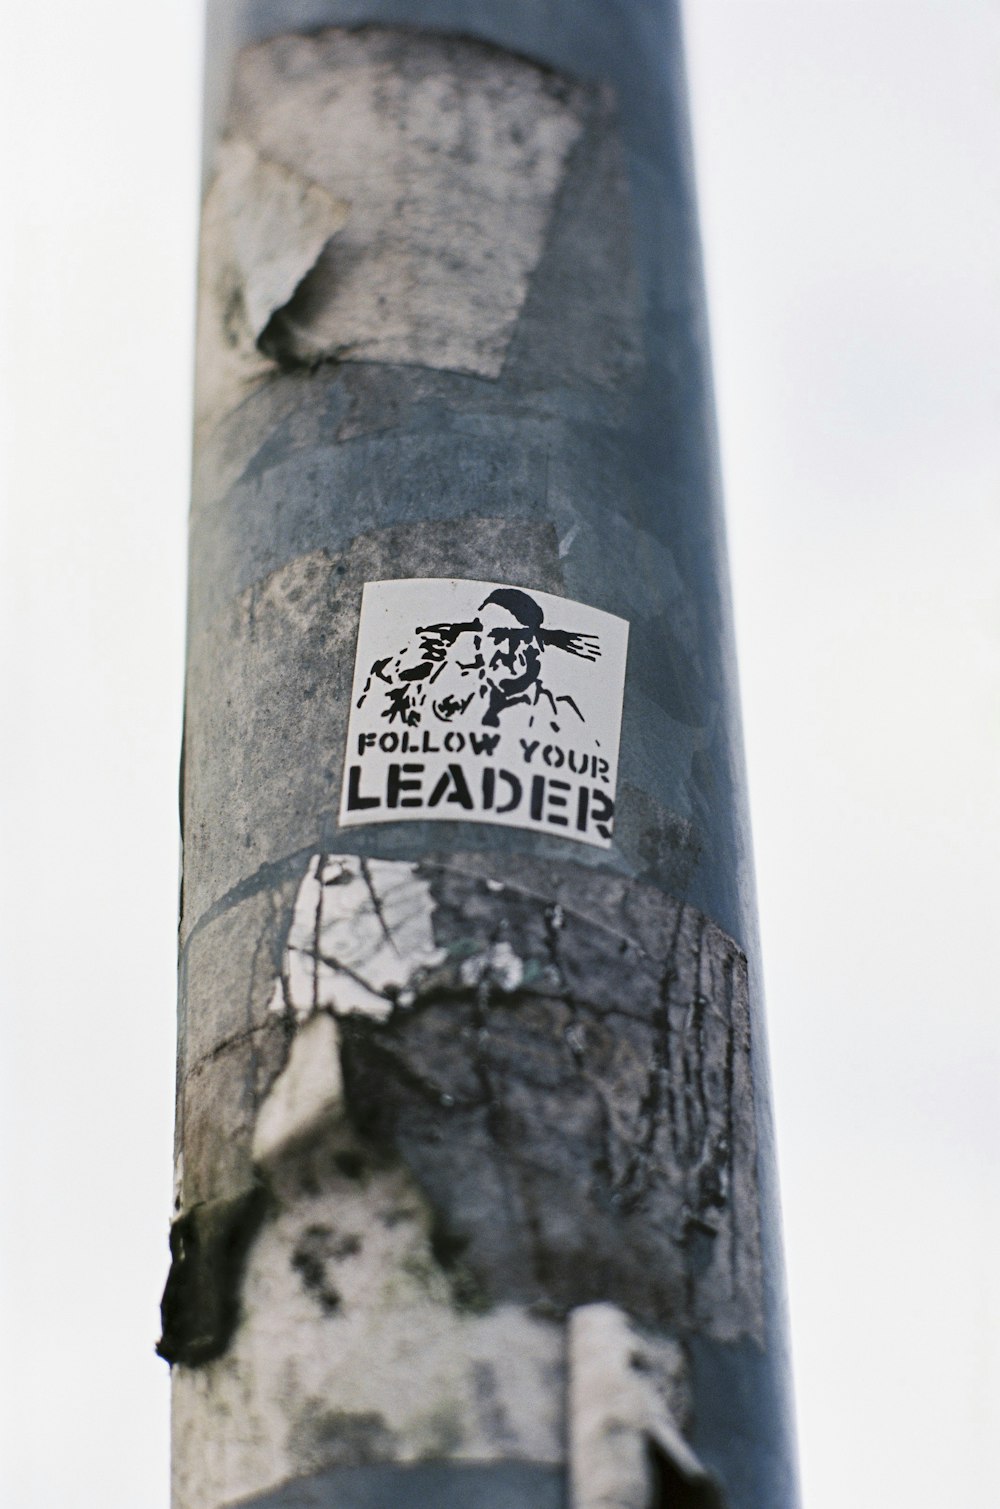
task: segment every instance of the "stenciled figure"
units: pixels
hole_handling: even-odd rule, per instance
[[[546,708],[552,730],[559,732],[561,709],[569,709],[583,723],[585,716],[571,695],[553,690],[543,679],[553,661],[548,651],[555,649],[593,663],[601,656],[597,635],[545,627],[543,607],[529,594],[517,588],[501,587],[490,593],[478,608],[476,619],[416,627],[416,641],[373,663],[357,706],[361,707],[369,696],[381,691],[386,705],[381,715],[389,722],[415,727],[431,717],[445,724],[464,714],[476,715],[483,726],[499,728],[502,715],[515,706],[528,709],[528,727],[533,725],[537,709]]]

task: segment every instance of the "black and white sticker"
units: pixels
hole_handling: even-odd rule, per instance
[[[340,826],[420,819],[477,821],[545,831],[603,847],[611,844],[628,632],[627,621],[597,609],[545,593],[490,582],[424,578],[367,583],[363,590],[340,816]]]

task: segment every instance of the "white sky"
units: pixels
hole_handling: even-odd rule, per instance
[[[1000,1499],[1000,1129],[995,950],[1000,813],[995,766],[1000,734],[1000,277],[1000,6],[987,0],[687,0],[689,49],[759,872],[806,1501],[810,1509],[993,1508]],[[169,1202],[176,830],[201,15],[198,0],[142,8],[121,0],[47,0],[0,15],[3,240],[0,246],[0,652],[7,713],[3,724],[0,1113],[0,1502],[15,1509],[166,1509],[166,1368],[153,1357]]]

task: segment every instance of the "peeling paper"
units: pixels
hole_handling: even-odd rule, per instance
[[[683,1482],[708,1485],[707,1474],[683,1438],[678,1419],[685,1406],[685,1361],[679,1345],[666,1339],[644,1338],[622,1310],[612,1304],[594,1304],[578,1308],[570,1314],[568,1343],[571,1509],[645,1509],[657,1502],[650,1442],[662,1452]]]
[[[450,1459],[467,1462],[521,1460],[557,1464],[564,1458],[565,1327],[511,1303],[480,1314],[457,1305],[448,1277],[432,1254],[430,1212],[412,1177],[403,1168],[367,1166],[364,1178],[335,1177],[323,1191],[297,1198],[262,1229],[249,1256],[241,1297],[242,1320],[225,1355],[196,1368],[173,1368],[175,1438],[185,1445],[173,1458],[175,1509],[212,1509],[242,1502],[297,1477],[338,1465]],[[346,1141],[339,1150],[364,1156],[364,1146]]]
[[[202,223],[202,259],[198,329],[198,416],[239,395],[250,384],[273,369],[274,363],[257,346],[275,310],[285,306],[329,239],[344,225],[350,206],[298,172],[264,158],[252,142],[234,138],[219,144],[216,174],[204,204]]]
[[[239,60],[226,144],[205,207],[202,243],[203,300],[199,352],[199,413],[220,415],[239,401],[248,380],[275,369],[255,348],[267,328],[266,351],[284,364],[313,364],[326,358],[417,365],[497,378],[543,242],[568,153],[581,132],[584,90],[525,60],[479,43],[378,27],[281,37],[244,50]],[[242,303],[247,315],[241,324],[233,312]]]
[[[279,1013],[291,1008],[300,1021],[321,1008],[342,1015],[361,1013],[383,1022],[393,1012],[398,996],[417,972],[441,964],[446,953],[435,945],[432,920],[434,904],[428,883],[419,877],[415,864],[367,859],[349,855],[317,855],[312,859],[297,896],[281,973],[270,1007]]]

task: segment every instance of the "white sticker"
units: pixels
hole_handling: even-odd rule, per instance
[[[434,819],[484,822],[548,832],[603,847],[611,844],[628,630],[625,619],[549,594],[495,583],[452,579],[410,579],[366,583],[362,599],[339,825]]]

